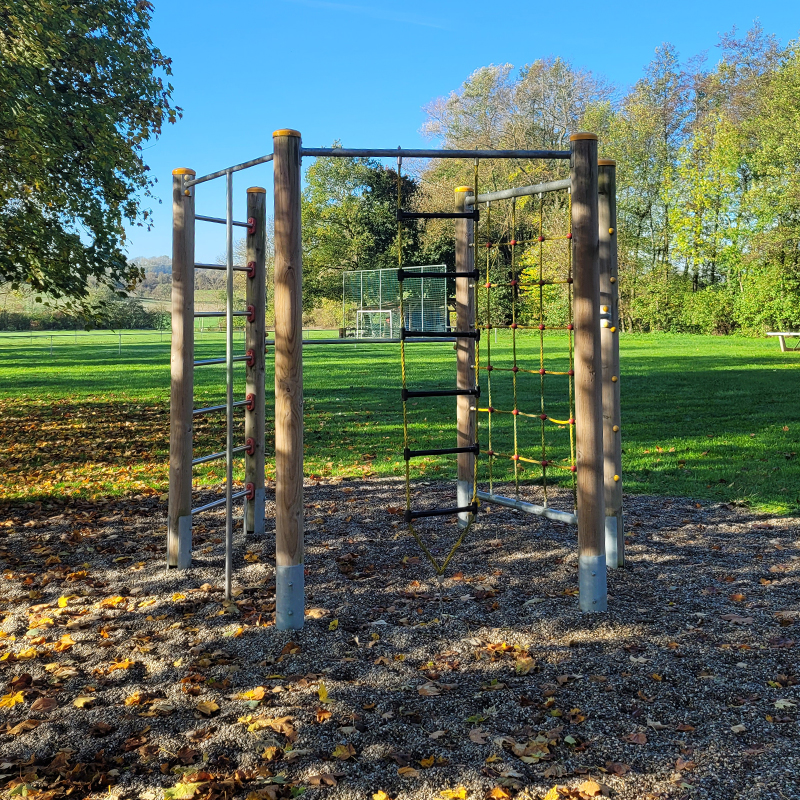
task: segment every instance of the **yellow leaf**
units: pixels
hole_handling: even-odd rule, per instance
[[[175,602],[185,599],[186,599],[186,596],[178,592],[177,592],[173,594],[172,599]]]
[[[219,710],[219,706],[216,702],[212,701],[205,701],[198,704],[196,708],[199,712],[205,716],[210,716]]]
[[[338,619],[333,619],[329,624],[328,629],[331,631],[335,631],[338,627],[339,622]]]
[[[466,787],[460,786],[455,789],[449,790],[441,790],[440,793],[441,797],[447,800],[466,800],[467,794]]]
[[[156,604],[157,600],[153,598],[149,599],[147,599],[142,601],[138,606],[139,608],[143,608],[151,606]]]
[[[113,597],[106,598],[99,602],[99,607],[103,608],[112,607],[116,607],[126,602],[125,598],[121,596],[111,596]]]
[[[54,645],[54,649],[58,652],[64,652],[70,649],[76,643],[72,638],[70,634],[66,634],[61,637],[59,642]]]
[[[423,768],[429,768],[433,765],[435,761],[435,757],[432,755],[428,757],[423,759],[418,762]]]
[[[492,800],[510,800],[510,795],[503,788],[498,786],[491,791],[488,796]]]
[[[123,659],[125,660],[115,662],[111,664],[108,668],[108,673],[118,670],[126,670],[135,664],[135,661],[128,659]]]
[[[556,786],[553,786],[547,793],[544,798],[544,800],[560,800],[561,794]]]
[[[73,705],[78,708],[83,709],[92,708],[95,702],[95,698],[90,696],[79,696],[73,701]]]
[[[329,698],[327,689],[325,686],[324,682],[320,681],[318,688],[318,695],[320,703],[332,703],[333,699]]]
[[[67,607],[69,600],[74,596],[61,596],[57,603],[59,608],[63,608]]]
[[[251,690],[241,693],[237,695],[237,699],[251,700],[255,700],[259,701],[263,699],[265,695],[265,689],[262,685]]]
[[[11,708],[15,705],[24,702],[24,694],[22,690],[15,693],[12,692],[0,698],[0,708]]]
[[[372,800],[391,800],[391,798],[384,790],[380,790],[372,795]]]
[[[38,652],[35,647],[27,648],[16,654],[17,659],[22,660],[30,659],[34,659],[38,656]]]

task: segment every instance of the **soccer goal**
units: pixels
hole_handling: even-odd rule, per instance
[[[397,279],[397,268],[345,271],[343,278],[342,326],[349,337],[397,339],[401,327],[428,332],[445,332],[448,328],[447,293],[446,278],[419,278],[407,277],[403,283],[403,310],[405,321],[400,318],[400,284]],[[441,270],[446,271],[444,265],[404,267],[406,273]]]

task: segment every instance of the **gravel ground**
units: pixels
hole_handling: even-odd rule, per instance
[[[589,617],[578,612],[576,532],[569,527],[492,506],[483,513],[440,584],[401,522],[402,485],[394,480],[330,480],[306,485],[306,560],[308,611],[303,632],[278,632],[274,626],[274,527],[271,489],[268,493],[267,535],[259,542],[236,535],[235,602],[226,605],[222,596],[223,518],[217,511],[197,520],[193,569],[182,573],[163,569],[166,503],[156,497],[92,504],[6,506],[0,512],[2,700],[0,704],[0,788],[40,798],[87,797],[285,798],[369,799],[378,792],[403,800],[449,797],[490,798],[591,797],[604,794],[619,798],[800,798],[798,635],[800,615],[800,532],[797,519],[764,517],[736,507],[643,496],[625,498],[629,567],[609,573],[609,612]],[[440,518],[424,528],[433,549],[443,556],[456,526]],[[451,504],[452,487],[418,482],[414,490],[425,503]],[[527,488],[522,498],[537,501],[537,488]],[[566,492],[553,505],[569,508]]]

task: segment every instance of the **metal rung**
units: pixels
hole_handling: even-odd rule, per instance
[[[480,397],[480,386],[473,389],[425,390],[415,390],[401,389],[401,397],[403,401],[413,397],[437,397],[460,396],[469,396]]]
[[[446,448],[422,450],[411,450],[408,448],[404,448],[404,460],[408,461],[412,458],[431,455],[446,455],[464,453],[471,453],[477,455],[479,454],[479,444],[463,447]]]
[[[223,218],[217,218],[208,216],[200,215],[195,215],[195,220],[223,224],[227,224],[227,220]],[[246,228],[249,227],[248,222],[232,221],[232,226],[244,227]]]
[[[193,416],[209,413],[213,413],[221,411],[227,410],[227,405],[224,404],[215,406],[198,408],[193,410]],[[232,407],[250,406],[252,404],[247,400],[242,401],[237,401],[232,404]]]
[[[196,361],[192,365],[196,367],[201,366],[227,363],[227,360],[224,356],[219,358],[207,359]],[[243,356],[234,356],[231,360],[234,362],[250,361],[250,356],[245,355]]]
[[[192,465],[195,465],[209,462],[218,459],[227,457],[227,451],[223,451],[198,458],[192,460]],[[233,448],[231,451],[232,455],[248,450],[248,445]]]
[[[227,271],[227,265],[215,264],[197,263],[193,266],[197,269],[206,269]],[[233,271],[250,272],[250,268],[245,266],[232,266]]]
[[[227,498],[224,497],[199,507],[191,509],[191,514],[194,515],[226,504]],[[246,488],[245,490],[232,494],[231,501],[239,499],[248,495],[248,491]]]
[[[397,221],[420,219],[471,219],[475,221],[479,221],[479,212],[477,209],[473,211],[459,212],[410,212],[399,210],[395,213]]]
[[[443,271],[421,272],[414,272],[403,269],[398,269],[397,274],[398,281],[402,282],[403,280],[417,277],[422,278],[468,278],[476,280],[481,276],[478,269],[466,272],[449,272]]]
[[[438,516],[446,516],[453,515],[464,512],[470,512],[474,515],[477,515],[478,509],[477,503],[473,503],[466,506],[442,508],[423,511],[416,511],[406,510],[404,514],[405,522],[409,524],[415,519]]]
[[[457,338],[480,339],[480,331],[430,331],[408,330],[401,326],[400,335],[400,339],[404,340],[408,338]]]

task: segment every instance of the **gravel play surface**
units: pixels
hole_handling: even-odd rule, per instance
[[[11,795],[47,798],[307,798],[404,800],[567,797],[764,799],[800,798],[800,647],[800,530],[797,519],[764,517],[740,508],[645,496],[626,497],[627,568],[609,572],[609,612],[590,616],[578,612],[576,530],[495,506],[484,510],[441,583],[402,524],[403,488],[398,480],[308,481],[305,492],[307,613],[304,631],[280,632],[274,628],[274,535],[272,489],[268,489],[267,536],[257,542],[237,530],[233,603],[223,600],[223,514],[215,511],[196,519],[193,568],[186,572],[164,570],[166,503],[154,495],[119,502],[15,505],[0,509],[0,558],[3,568],[0,637],[0,789]],[[420,526],[440,557],[457,531],[451,519]],[[417,482],[419,503],[452,506],[452,486]],[[552,505],[570,509],[570,496],[564,492]],[[524,488],[522,498],[539,501],[538,488]]]

